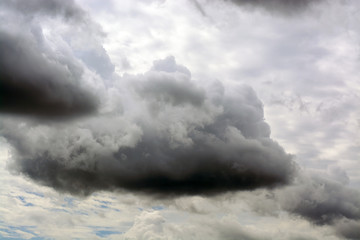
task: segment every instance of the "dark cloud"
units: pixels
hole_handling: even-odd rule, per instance
[[[195,85],[188,75],[178,71],[181,67],[176,65],[175,61],[168,59],[169,67],[163,70],[153,70],[143,75],[129,76],[127,88],[131,93],[124,102],[133,102],[133,105],[125,105],[122,115],[113,113],[84,120],[74,125],[35,125],[22,128],[16,127],[16,123],[4,121],[6,127],[2,130],[2,134],[14,148],[14,160],[12,169],[22,173],[41,183],[62,191],[86,195],[98,190],[128,189],[132,191],[150,193],[160,196],[166,196],[202,194],[215,194],[229,191],[248,190],[259,188],[271,188],[289,183],[292,179],[296,168],[290,156],[275,142],[269,138],[269,127],[264,121],[262,104],[250,87],[240,86],[227,90],[221,84],[217,83],[206,88]],[[155,68],[160,62],[155,62]],[[157,111],[153,111],[156,104]]]
[[[285,210],[302,216],[318,225],[333,224],[340,219],[344,219],[360,220],[360,193],[353,189],[346,187],[342,184],[321,178],[311,177],[310,179],[302,180],[302,183],[285,192],[285,195],[282,203]],[[287,196],[293,196],[291,197],[285,197]]]
[[[345,185],[339,182],[336,182],[320,176],[307,173],[309,174],[300,174],[295,184],[278,191],[276,199],[279,201],[281,208],[293,214],[301,216],[316,225],[329,225],[333,226],[337,234],[348,239],[360,239],[359,231],[360,221],[360,192]]]
[[[32,23],[31,27],[34,28],[34,25],[38,24],[35,28],[41,32],[41,22],[46,22],[50,19],[60,19],[63,21],[58,24],[64,25],[64,22],[71,25],[71,29],[69,36],[66,36],[66,41],[74,42],[74,44],[79,46],[72,46],[76,57],[82,60],[87,67],[97,73],[104,78],[110,78],[115,69],[106,51],[103,47],[101,41],[105,35],[100,26],[91,19],[89,15],[72,0],[68,0],[64,1],[60,0],[32,0],[26,1],[18,0],[0,1],[0,7],[3,7],[7,13],[5,15],[8,21],[8,22],[19,21],[20,18],[20,24],[14,27],[21,29],[23,24]]]
[[[18,11],[22,15],[30,16],[41,15],[47,15],[58,16],[62,17],[66,19],[77,20],[77,21],[86,19],[86,16],[85,12],[75,4],[73,0],[68,0],[64,1],[60,0],[30,0],[26,1],[20,0],[8,0],[6,1],[1,1],[0,6],[12,9]]]
[[[0,21],[1,25],[0,32],[0,113],[25,116],[53,120],[62,120],[90,114],[98,110],[100,98],[96,97],[93,90],[95,89],[93,81],[89,75],[89,71],[95,72],[104,77],[110,77],[114,69],[109,57],[101,44],[102,33],[101,28],[90,19],[86,12],[76,5],[74,1],[44,0],[32,0],[26,1],[11,0],[0,2]],[[57,26],[61,26],[62,31],[59,32]]]
[[[222,0],[226,2],[231,2],[239,6],[243,7],[258,8],[266,10],[275,13],[279,13],[288,15],[291,14],[298,13],[310,8],[313,5],[324,1],[326,0]]]
[[[357,221],[345,219],[346,220],[339,221],[336,225],[336,230],[337,234],[348,239],[356,240],[360,239],[360,221]]]
[[[34,117],[67,118],[87,114],[95,111],[97,107],[97,101],[95,97],[79,85],[79,81],[81,77],[81,69],[74,64],[57,62],[57,59],[49,59],[38,45],[35,40],[27,37],[21,34],[14,34],[0,30],[0,113],[28,115]]]

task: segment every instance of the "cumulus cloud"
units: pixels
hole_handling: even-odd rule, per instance
[[[44,17],[49,20],[58,16],[62,19],[72,19],[74,25],[89,25],[89,31],[95,35],[99,34],[92,29],[91,20],[87,18],[85,12],[70,1],[63,2],[54,0],[50,1],[38,1],[7,1],[1,2],[0,21],[2,25],[0,29],[0,93],[1,97],[0,108],[0,113],[7,114],[24,115],[37,118],[50,119],[60,119],[71,118],[92,113],[97,110],[99,101],[84,79],[84,68],[77,58],[66,48],[56,48],[53,44],[55,40],[50,41],[44,33],[43,28],[38,19]]]
[[[4,113],[28,115],[38,117],[55,117],[64,118],[86,114],[96,111],[97,105],[97,101],[96,97],[79,84],[79,79],[81,76],[82,69],[71,62],[61,64],[49,58],[43,54],[33,39],[28,39],[20,34],[14,34],[4,31],[0,31],[0,69],[1,73],[0,82],[0,112]]]
[[[343,219],[360,220],[360,193],[353,189],[346,187],[340,183],[313,176],[309,178],[303,178],[301,183],[286,190],[280,200],[284,209],[288,211],[302,216],[318,225],[329,224],[334,224],[338,220]]]
[[[278,216],[279,212],[285,211],[294,216],[296,216],[308,221],[315,226],[331,226],[336,235],[348,239],[359,239],[360,209],[360,192],[343,183],[329,179],[328,176],[318,173],[314,174],[309,171],[299,171],[296,179],[293,183],[274,191],[259,191],[252,193],[243,193],[238,196],[242,198],[247,202],[252,209],[262,215]]]
[[[269,136],[269,127],[264,121],[262,104],[250,87],[242,86],[226,89],[218,81],[207,88],[198,86],[191,80],[187,69],[177,65],[172,57],[154,63],[154,69],[142,75],[123,77],[119,86],[114,86],[113,92],[129,89],[126,95],[117,94],[109,101],[116,101],[119,96],[125,104],[121,113],[112,110],[105,115],[100,115],[71,124],[55,125],[60,123],[48,124],[18,125],[12,121],[4,121],[5,128],[1,132],[14,147],[14,160],[13,169],[22,173],[44,184],[62,191],[85,195],[97,190],[110,190],[118,188],[169,196],[187,194],[213,194],[236,190],[249,190],[261,187],[275,187],[290,182],[296,167],[290,156],[275,142]],[[159,68],[160,64],[167,68]]]
[[[295,181],[285,187],[274,190],[266,191],[261,190],[250,193],[248,192],[241,193],[236,197],[244,199],[252,209],[262,215],[271,216],[278,216],[280,212],[285,211],[293,216],[296,216],[308,221],[315,226],[320,227],[331,226],[335,234],[343,238],[350,239],[359,239],[360,209],[360,192],[348,186],[340,181],[335,181],[329,178],[329,175],[303,170],[299,170]]]

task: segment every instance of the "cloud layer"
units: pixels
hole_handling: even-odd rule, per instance
[[[251,87],[234,83],[223,84],[219,81],[195,79],[185,66],[177,64],[173,56],[154,61],[149,71],[141,74],[125,74],[120,76],[115,73],[115,68],[102,44],[102,31],[91,20],[88,15],[73,2],[33,0],[23,4],[19,1],[0,2],[0,19],[3,24],[0,28],[0,114],[0,134],[12,147],[9,169],[30,178],[43,185],[51,187],[58,191],[86,197],[97,191],[129,191],[158,197],[162,200],[187,195],[202,195],[206,197],[229,192],[243,191],[251,195],[255,189],[270,189],[270,199],[262,199],[258,205],[265,209],[268,202],[273,211],[285,211],[308,221],[317,226],[331,225],[338,235],[351,239],[359,239],[360,193],[346,186],[349,180],[345,172],[337,172],[342,183],[308,174],[299,170],[292,157],[275,141],[270,138],[270,128],[264,119],[263,105]],[[264,9],[272,13],[291,14],[308,9],[315,1],[234,1],[237,5]],[[148,227],[153,223],[155,233],[163,218],[156,214],[144,214],[141,219],[137,219],[129,235],[138,236],[146,235],[148,231],[136,232],[137,227],[143,228],[143,219]],[[218,228],[219,237],[256,239],[261,238],[246,231],[236,231],[238,224],[230,228],[225,224]],[[275,37],[276,46],[281,45],[282,50],[293,48],[279,43],[279,39]],[[278,64],[288,71],[299,64],[289,65]],[[299,96],[299,108],[306,110],[306,105]],[[286,51],[283,56],[296,55],[297,51]],[[197,7],[206,15],[199,2],[195,1]],[[276,65],[276,58],[266,58]],[[62,28],[53,28],[59,22]],[[287,105],[285,100],[279,104]]]

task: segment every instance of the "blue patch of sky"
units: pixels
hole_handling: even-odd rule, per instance
[[[113,202],[108,201],[94,200],[96,201],[103,204],[107,205],[111,205],[112,203]]]
[[[108,237],[110,235],[119,234],[123,234],[123,232],[110,230],[97,230],[99,231],[95,231],[95,234],[98,236],[103,238],[104,237]]]
[[[29,239],[34,240],[41,240],[45,238],[43,238],[38,236],[38,234],[34,233],[31,229],[36,227],[34,226],[5,226],[5,228],[0,228],[0,239],[13,239],[11,240],[18,239],[24,239],[19,232],[19,231],[28,233],[32,235],[33,235],[33,237]],[[6,237],[1,233],[5,233],[8,237]]]
[[[81,215],[88,215],[86,216],[90,215],[86,212],[84,211],[74,211],[74,214]]]
[[[21,196],[16,196],[16,198],[20,200],[24,205],[25,206],[29,206],[27,207],[31,206],[34,206],[34,204],[30,203],[25,200],[25,197]]]
[[[155,210],[162,210],[165,208],[162,206],[153,206],[152,209]]]
[[[50,208],[49,211],[54,212],[63,212],[70,213],[68,210],[60,208]]]
[[[110,227],[96,226],[89,226],[89,228],[93,229],[95,234],[100,237],[108,237],[110,235],[118,234],[122,234],[125,233],[120,231],[113,229],[115,228]]]
[[[30,191],[24,191],[29,194],[36,195],[36,196],[44,198],[44,194],[36,192]]]
[[[74,200],[76,199],[69,197],[64,197],[64,201],[67,203],[62,205],[64,208],[65,206],[68,207],[73,207],[74,205]]]
[[[17,196],[16,198],[20,200],[21,200],[21,202],[25,204],[26,202],[24,197],[22,196]]]
[[[112,202],[109,201],[95,200],[96,201],[100,203],[101,203],[101,205],[97,205],[97,207],[104,209],[107,209],[112,210],[118,212],[122,211],[121,210],[116,208],[112,208],[112,206],[111,208]]]

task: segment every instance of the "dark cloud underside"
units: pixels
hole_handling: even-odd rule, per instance
[[[176,65],[174,59],[169,58],[154,63],[158,70],[153,70],[142,76],[133,77],[126,88],[133,89],[133,95],[128,96],[127,101],[136,101],[137,110],[125,106],[124,115],[113,114],[83,121],[74,126],[70,125],[59,128],[48,126],[35,125],[32,131],[8,128],[3,130],[3,134],[15,148],[13,168],[44,184],[62,191],[85,195],[98,190],[111,190],[117,188],[170,196],[188,194],[214,194],[237,190],[249,190],[263,187],[270,188],[289,183],[295,172],[295,165],[290,156],[275,142],[269,138],[269,127],[264,121],[262,105],[252,89],[246,86],[234,88],[226,92],[221,84],[215,84],[210,89],[198,87],[191,81],[189,71],[183,67]],[[36,140],[46,131],[48,141],[42,143]],[[138,140],[127,144],[129,138]]]
[[[84,20],[85,16],[85,12],[75,4],[73,0],[65,0],[67,1],[59,0],[29,0],[25,1],[21,0],[7,0],[0,2],[0,6],[5,7],[18,11],[20,14],[29,16],[36,15],[43,15],[58,16],[62,17],[67,20],[69,19],[78,21],[80,20]]]
[[[95,111],[97,107],[97,101],[94,96],[83,89],[79,85],[79,79],[81,76],[81,69],[76,69],[76,71],[72,71],[65,65],[50,60],[44,56],[38,47],[32,40],[22,36],[10,34],[5,31],[0,31],[0,113],[18,114],[36,117],[66,118],[76,116],[87,114]]]
[[[241,7],[247,7],[264,9],[271,12],[276,13],[286,14],[287,15],[301,12],[310,8],[313,5],[324,1],[326,0],[224,0],[222,1],[228,2],[232,2]]]

